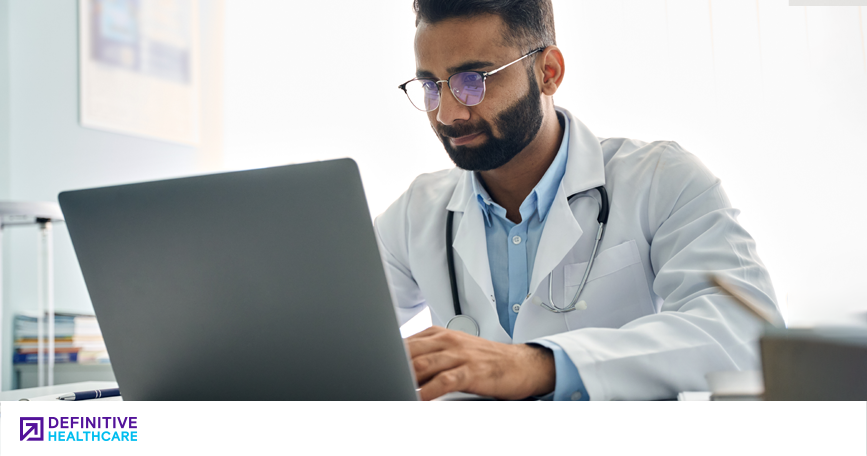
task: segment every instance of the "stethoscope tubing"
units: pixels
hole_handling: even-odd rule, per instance
[[[551,303],[550,305],[543,302],[540,303],[541,306],[555,313],[563,313],[570,312],[576,309],[576,305],[586,283],[595,260],[596,254],[604,229],[605,224],[600,222],[592,252],[583,276],[577,291],[570,304],[564,308],[558,308],[554,302],[552,293],[553,289],[553,279],[552,275],[549,275],[548,286],[548,298]]]
[[[600,195],[601,203],[597,219],[599,224],[593,249],[583,276],[576,293],[569,305],[563,308],[558,307],[554,304],[552,294],[553,289],[552,282],[552,276],[549,276],[548,297],[552,304],[541,302],[541,306],[554,313],[565,313],[575,310],[581,293],[587,281],[595,259],[599,244],[602,238],[608,219],[610,207],[607,193],[603,185],[595,188]],[[449,276],[455,315],[449,322],[448,327],[454,321],[460,317],[471,320],[478,326],[471,317],[462,315],[456,279],[453,249],[452,245],[454,212],[448,210],[446,225],[446,250]],[[577,193],[567,197],[569,203],[581,193]],[[476,329],[476,335],[478,335],[478,329]]]
[[[453,236],[453,227],[454,211],[448,211],[447,218],[446,241],[446,249],[449,275],[454,308],[456,316],[462,315],[456,279],[453,250],[452,246]]]

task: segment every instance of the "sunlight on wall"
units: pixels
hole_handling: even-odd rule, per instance
[[[566,77],[555,99],[601,137],[629,137],[647,141],[672,139],[699,157],[721,180],[734,206],[742,209],[741,222],[757,241],[759,254],[771,272],[779,303],[791,325],[846,311],[867,310],[858,283],[867,270],[861,259],[867,254],[867,241],[861,234],[865,220],[862,171],[867,163],[867,64],[863,7],[789,7],[787,0],[640,0],[604,1],[554,0],[559,45],[566,58]],[[414,75],[412,1],[370,2],[336,1],[326,10],[319,5],[271,0],[227,2],[226,27],[225,166],[232,170],[350,156],[359,163],[372,215],[384,211],[418,174],[452,166],[422,114],[414,110],[396,86]],[[426,312],[404,329],[406,334],[431,324]]]

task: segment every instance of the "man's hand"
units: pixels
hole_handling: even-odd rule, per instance
[[[430,400],[451,392],[459,391],[503,399],[522,399],[527,397],[544,395],[553,391],[555,386],[555,370],[553,354],[547,348],[523,344],[513,345],[494,342],[457,331],[434,326],[406,339],[423,400]]]

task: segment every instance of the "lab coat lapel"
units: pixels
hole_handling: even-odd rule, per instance
[[[583,230],[577,221],[568,203],[568,196],[603,185],[605,182],[603,153],[598,139],[579,121],[563,108],[556,108],[570,119],[570,131],[566,169],[563,179],[548,215],[537,252],[529,289],[532,294],[539,285],[554,269],[574,246],[583,234]]]
[[[473,175],[469,172],[464,172],[464,176],[458,184],[452,197],[447,207],[448,211],[463,212],[453,243],[454,250],[466,267],[470,275],[489,299],[488,303],[496,310],[493,287],[487,250],[486,236],[483,215],[474,195],[471,180]]]
[[[561,185],[553,202],[544,227],[538,248],[529,289],[531,292],[535,290],[543,279],[560,263],[563,258],[573,247],[584,232],[571,212],[563,186]]]

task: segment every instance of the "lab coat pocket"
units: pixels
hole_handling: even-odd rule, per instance
[[[586,284],[579,298],[576,310],[563,314],[568,328],[572,330],[587,327],[595,327],[618,328],[633,320],[655,312],[646,281],[636,242],[631,240],[599,252],[594,262]],[[569,304],[577,291],[587,266],[585,262],[577,264],[568,264],[564,266],[564,304]]]

